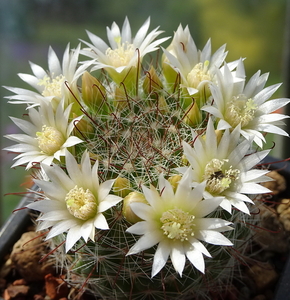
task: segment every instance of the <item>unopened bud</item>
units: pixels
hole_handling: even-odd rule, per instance
[[[172,187],[174,191],[175,192],[177,188],[178,184],[182,177],[181,175],[177,174],[175,175],[174,175],[168,178],[168,180]]]
[[[215,130],[215,131],[217,142],[218,145],[223,135],[223,131],[221,130]],[[205,133],[202,137],[205,141],[206,140],[206,136],[207,137]]]
[[[117,195],[123,198],[125,197],[131,192],[130,187],[130,181],[128,179],[120,177],[117,177],[114,183],[113,188],[113,192]]]
[[[200,125],[202,121],[202,116],[201,112],[196,103],[192,103],[187,110],[185,114],[184,121],[187,124],[194,127]]]
[[[120,111],[128,107],[128,96],[127,96],[125,91],[124,88],[116,87],[115,90],[115,96],[113,101],[114,101],[113,103],[117,109],[118,110]]]
[[[155,92],[160,92],[160,91],[163,87],[162,83],[156,72],[155,68],[151,65],[149,72],[147,72],[146,77],[144,80],[143,85],[143,89],[146,94],[151,94]]]
[[[98,110],[102,105],[103,104],[106,93],[104,86],[99,82],[97,78],[93,77],[91,74],[86,71],[83,75],[82,78],[82,94],[83,102],[89,107],[95,110]]]
[[[138,192],[131,192],[124,198],[123,203],[123,207],[122,212],[127,221],[134,224],[142,220],[135,214],[130,206],[133,203],[143,203],[147,204],[148,203],[145,197],[142,193]]]
[[[94,133],[94,127],[90,124],[92,123],[88,122],[85,118],[81,118],[83,119],[77,120],[74,124],[75,128],[74,131],[74,135],[75,135],[80,138],[84,138],[84,136],[90,136],[90,134]],[[73,117],[74,119],[78,117],[77,116],[74,112],[73,114]]]

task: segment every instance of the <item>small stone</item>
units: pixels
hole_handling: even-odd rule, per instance
[[[280,203],[277,207],[276,210],[278,214],[280,214],[285,210],[287,210],[290,206],[290,199],[282,199]]]
[[[278,278],[278,274],[270,263],[265,263],[261,264],[252,265],[248,271],[249,276],[253,279],[256,284],[257,289],[258,291],[262,291],[270,287],[276,282]]]
[[[45,288],[47,296],[49,296],[51,300],[60,300],[61,298],[65,298],[68,296],[69,290],[69,289],[66,283],[63,279],[62,277],[55,277],[51,274],[47,274],[45,277]]]
[[[28,283],[23,279],[20,279],[16,280],[12,283],[14,286],[19,285],[25,285]]]
[[[279,216],[279,221],[283,224],[284,228],[286,231],[290,231],[290,207],[287,208],[289,209],[284,210]]]
[[[0,278],[5,278],[10,272],[13,268],[13,264],[11,259],[9,258],[8,258],[3,265],[0,270]]]
[[[278,215],[275,210],[270,207],[263,204],[258,207],[260,211],[261,221],[258,228],[255,231],[256,233],[253,238],[255,242],[256,242],[266,251],[271,251],[277,253],[284,253],[288,250],[289,246],[288,239],[289,241],[289,234],[284,230],[283,225],[279,220]]]
[[[6,290],[7,290],[7,294],[8,294],[10,298],[8,299],[13,299],[28,295],[29,287],[30,286],[22,285],[11,285],[9,286],[8,286]]]
[[[43,241],[42,237],[38,236],[40,234],[33,231],[25,232],[17,242],[15,243],[10,257],[16,269],[21,276],[28,282],[43,280],[45,275],[54,272],[54,263],[48,259],[41,262],[40,261],[43,255],[47,254],[47,250],[46,245]]]
[[[284,177],[276,171],[272,171],[268,173],[267,172],[266,176],[270,177],[275,180],[263,183],[263,185],[272,191],[273,195],[276,195],[286,190],[286,181]]]

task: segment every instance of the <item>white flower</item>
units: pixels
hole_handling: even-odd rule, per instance
[[[91,70],[105,68],[107,70],[114,80],[118,77],[120,82],[124,79],[124,75],[133,67],[137,67],[138,64],[146,54],[157,50],[159,45],[169,38],[162,38],[155,41],[153,40],[163,31],[158,31],[158,27],[147,35],[150,23],[150,18],[148,18],[138,31],[135,37],[133,39],[129,22],[126,17],[121,32],[115,21],[112,25],[111,29],[107,27],[107,36],[109,41],[109,45],[100,38],[90,32],[87,32],[92,44],[82,41],[91,48],[89,49],[84,49],[81,53],[94,59],[96,66]]]
[[[241,134],[248,140],[252,140],[261,148],[265,139],[261,132],[266,132],[288,136],[285,131],[277,126],[283,124],[281,121],[289,116],[273,112],[289,103],[290,99],[283,98],[268,100],[276,91],[281,85],[277,84],[264,88],[266,82],[269,74],[260,75],[260,71],[254,74],[250,79],[246,85],[243,79],[237,84],[235,74],[231,72],[226,63],[222,72],[216,69],[217,79],[217,83],[210,86],[214,102],[211,106],[208,105],[203,107],[202,110],[209,112],[217,118],[218,122],[217,129],[222,130],[229,128],[233,128],[240,124],[241,128]],[[243,67],[243,63],[241,59],[239,63],[241,70]]]
[[[144,220],[137,223],[127,229],[128,232],[142,236],[130,250],[127,255],[135,254],[152,247],[158,244],[154,257],[151,276],[155,276],[164,266],[170,256],[174,268],[181,276],[185,265],[186,256],[196,269],[204,273],[205,266],[203,254],[210,257],[210,254],[202,242],[218,245],[229,246],[233,244],[219,232],[231,230],[230,222],[217,218],[206,218],[207,215],[216,209],[221,201],[221,198],[212,198],[203,200],[204,183],[198,185],[192,190],[191,185],[192,179],[189,171],[182,178],[179,183],[175,194],[170,183],[161,176],[159,179],[159,193],[152,185],[150,190],[143,186],[143,193],[149,205],[142,203],[132,203],[131,206],[134,213],[139,217]]]
[[[220,205],[222,208],[231,213],[232,206],[245,213],[249,214],[249,210],[245,202],[253,203],[251,199],[245,194],[259,194],[272,192],[258,183],[269,181],[272,179],[264,175],[270,171],[266,170],[251,169],[269,154],[270,149],[250,154],[251,143],[247,140],[243,139],[239,144],[240,136],[240,129],[238,125],[231,133],[227,128],[223,134],[219,142],[217,138],[211,118],[209,118],[208,125],[204,137],[199,136],[193,131],[193,148],[187,143],[183,141],[184,154],[190,165],[189,167],[192,171],[193,181],[199,183],[206,180],[205,197],[220,196],[225,198]],[[185,170],[180,167],[180,171]]]
[[[181,86],[186,87],[189,95],[194,95],[203,89],[208,83],[213,81],[216,71],[222,64],[227,54],[225,51],[225,45],[221,46],[212,56],[211,51],[211,42],[209,39],[202,51],[198,50],[190,33],[188,26],[186,26],[184,30],[181,25],[180,25],[175,33],[171,45],[164,51],[168,63],[181,75]]]
[[[57,103],[64,97],[73,97],[70,93],[75,91],[77,87],[77,79],[84,73],[86,66],[82,65],[78,68],[78,60],[80,49],[80,44],[75,50],[70,50],[70,46],[68,45],[64,53],[62,63],[59,60],[54,50],[50,46],[48,53],[48,71],[44,70],[42,67],[31,62],[30,63],[31,68],[34,75],[18,73],[20,78],[34,88],[38,92],[31,91],[26,89],[10,87],[5,87],[17,95],[6,97],[10,99],[9,103],[18,104],[26,103],[32,105],[37,105],[44,99],[51,101],[55,99]],[[70,92],[65,83],[70,87],[71,91]]]
[[[66,148],[70,147],[83,142],[82,140],[77,137],[72,135],[74,125],[81,117],[76,118],[69,123],[69,117],[72,105],[69,105],[65,110],[63,107],[63,102],[60,102],[55,113],[54,110],[50,102],[40,102],[40,106],[36,109],[31,107],[28,110],[29,121],[11,117],[11,119],[25,134],[9,134],[4,137],[19,143],[5,148],[3,149],[5,150],[20,154],[13,159],[17,161],[11,166],[13,167],[28,163],[25,169],[28,169],[32,167],[34,163],[42,162],[47,165],[50,165],[54,159],[60,160],[60,157],[65,155]]]
[[[51,181],[49,182],[35,179],[35,183],[41,188],[44,193],[45,198],[30,204],[26,207],[39,211],[43,213],[38,219],[40,223],[37,230],[42,230],[52,227],[46,238],[47,240],[67,231],[66,242],[66,252],[70,250],[77,241],[82,237],[87,242],[89,238],[94,241],[95,232],[95,228],[105,230],[109,229],[107,221],[103,214],[107,210],[116,205],[123,198],[108,194],[111,190],[114,180],[109,180],[99,184],[98,169],[98,160],[92,168],[88,152],[84,152],[79,166],[72,154],[66,151],[66,167],[68,174],[57,165],[53,164],[53,166],[42,165],[43,170],[47,176]]]

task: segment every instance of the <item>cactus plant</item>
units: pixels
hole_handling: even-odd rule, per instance
[[[88,31],[90,42],[85,41],[75,49],[66,48],[62,63],[50,47],[48,58],[49,72],[31,62],[33,75],[20,74],[21,79],[33,87],[35,91],[6,87],[15,94],[9,97],[9,103],[27,105],[28,120],[11,118],[25,134],[12,134],[5,136],[18,143],[5,149],[19,154],[13,166],[26,165],[39,189],[37,200],[26,207],[39,211],[38,230],[49,230],[46,239],[51,241],[50,255],[65,275],[67,281],[81,292],[88,290],[101,299],[210,299],[212,293],[230,287],[238,262],[237,256],[243,259],[252,234],[249,224],[256,224],[258,220],[253,200],[271,191],[260,184],[272,180],[266,176],[268,170],[256,167],[271,150],[263,150],[265,139],[262,132],[288,135],[278,125],[287,116],[273,112],[287,104],[290,100],[284,98],[269,100],[280,85],[265,87],[268,75],[256,72],[247,83],[242,59],[225,64],[226,51],[223,45],[212,55],[210,39],[202,50],[197,49],[188,27],[179,26],[169,46],[165,49],[159,46],[170,38],[155,39],[162,33],[156,28],[148,34],[150,19],[145,22],[133,38],[127,17],[121,30],[116,23],[107,29],[109,44]],[[148,59],[148,53],[164,51],[160,62],[157,58]]]

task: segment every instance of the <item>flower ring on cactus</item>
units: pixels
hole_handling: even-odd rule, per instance
[[[51,181],[35,180],[35,183],[41,188],[44,193],[44,199],[27,205],[26,207],[42,212],[38,219],[40,222],[38,230],[46,229],[51,227],[46,239],[52,238],[62,233],[67,232],[66,241],[66,251],[67,253],[82,236],[86,243],[89,238],[94,241],[95,229],[109,230],[109,226],[103,213],[120,202],[123,198],[109,194],[113,186],[114,180],[109,180],[99,183],[98,170],[98,160],[91,168],[91,162],[88,152],[84,152],[79,166],[77,162],[72,154],[66,151],[66,164],[67,174],[57,165],[50,166],[42,165],[43,171]]]
[[[135,254],[152,247],[158,244],[154,257],[151,276],[154,277],[164,266],[167,262],[169,255],[176,271],[182,276],[186,258],[200,271],[204,273],[205,268],[203,254],[210,257],[210,254],[200,240],[212,244],[224,246],[229,246],[234,245],[219,232],[234,229],[228,225],[232,223],[218,218],[207,218],[207,216],[219,206],[222,200],[221,196],[204,200],[203,195],[205,186],[205,182],[198,185],[194,188],[191,188],[192,178],[191,174],[188,170],[183,176],[179,183],[175,193],[171,184],[161,175],[159,179],[159,193],[152,185],[150,189],[143,186],[143,193],[149,205],[139,202],[135,202],[131,204],[132,209],[135,214],[143,220],[133,225],[127,229],[128,232],[142,236],[137,242],[129,251],[127,255]]]

